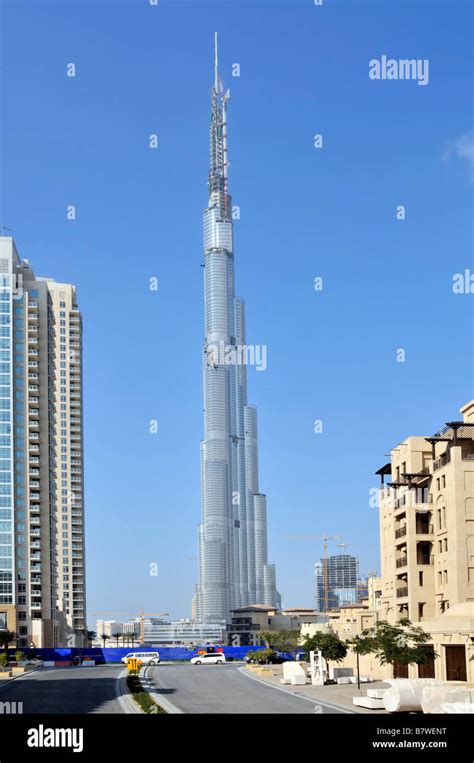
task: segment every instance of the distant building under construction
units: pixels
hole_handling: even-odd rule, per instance
[[[359,602],[358,573],[358,558],[348,554],[338,554],[323,558],[315,566],[316,590],[316,610],[323,612]]]

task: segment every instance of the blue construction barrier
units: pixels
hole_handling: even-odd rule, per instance
[[[209,646],[202,646],[191,648],[177,646],[173,647],[149,646],[102,648],[57,648],[33,649],[25,648],[21,650],[27,658],[37,657],[47,661],[73,661],[76,656],[89,657],[95,660],[96,664],[108,664],[120,662],[122,657],[132,652],[142,652],[159,651],[161,661],[186,661],[198,655],[199,651],[208,650]],[[213,647],[213,651],[223,651],[227,659],[244,660],[248,652],[264,649],[261,645],[257,647],[247,646],[222,646],[217,645]],[[17,650],[9,649],[9,653],[12,658]],[[289,659],[294,659],[289,655],[284,655]]]

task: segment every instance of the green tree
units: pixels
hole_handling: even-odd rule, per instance
[[[264,641],[266,647],[270,649],[291,654],[294,657],[299,645],[300,635],[298,630],[283,630],[281,631],[262,631],[261,636]]]
[[[303,644],[303,648],[307,659],[309,659],[309,651],[321,651],[323,657],[326,663],[327,680],[329,680],[329,662],[339,663],[343,661],[347,654],[347,647],[345,643],[332,633],[317,632],[311,637],[307,635]]]
[[[425,664],[432,660],[433,653],[422,646],[431,640],[431,635],[419,627],[414,627],[409,619],[403,618],[396,624],[390,624],[385,621],[380,621],[376,626],[364,630],[359,637],[350,642],[352,649],[360,655],[369,654],[375,654],[382,664],[394,665]],[[439,656],[435,652],[434,657]]]

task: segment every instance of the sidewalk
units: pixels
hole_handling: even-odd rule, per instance
[[[22,673],[17,673],[12,676],[6,677],[4,673],[0,673],[0,690],[5,687],[9,685],[12,681],[29,675],[34,672],[38,669],[36,667]]]
[[[305,696],[317,703],[326,703],[351,712],[361,714],[377,714],[382,715],[389,714],[384,710],[372,710],[355,706],[351,699],[356,696],[367,696],[367,689],[389,689],[390,685],[380,681],[376,681],[369,683],[362,683],[359,691],[356,684],[313,686],[309,684],[302,686],[281,685],[280,680],[284,674],[281,666],[276,665],[270,667],[268,671],[263,674],[258,673],[245,667],[240,670],[252,680],[253,678],[276,688],[285,690],[292,694]]]

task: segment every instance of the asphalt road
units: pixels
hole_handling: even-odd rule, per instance
[[[237,665],[195,665],[181,664],[166,664],[147,668],[146,675],[160,696],[161,694],[184,713],[202,714],[211,713],[241,713],[250,714],[269,713],[312,714],[316,712],[314,702],[294,696],[289,692],[270,687],[242,674]],[[338,711],[323,705],[321,713],[338,713]]]
[[[49,713],[123,713],[124,709],[117,697],[117,678],[124,668],[119,666],[102,667],[98,666],[89,668],[43,669],[2,684],[0,688],[0,702],[23,702],[23,714]]]
[[[339,713],[333,708],[320,704],[316,710],[314,702],[264,684],[243,674],[237,664],[213,665],[180,664],[166,664],[147,668],[146,675],[155,690],[184,713],[198,714],[217,713],[232,714],[236,713],[255,714],[294,714]],[[120,666],[96,667],[90,668],[68,668],[42,669],[0,685],[0,702],[23,702],[23,714],[45,714],[68,713],[75,714],[104,713],[123,714],[126,710],[117,696],[118,690],[117,679],[124,668]]]

